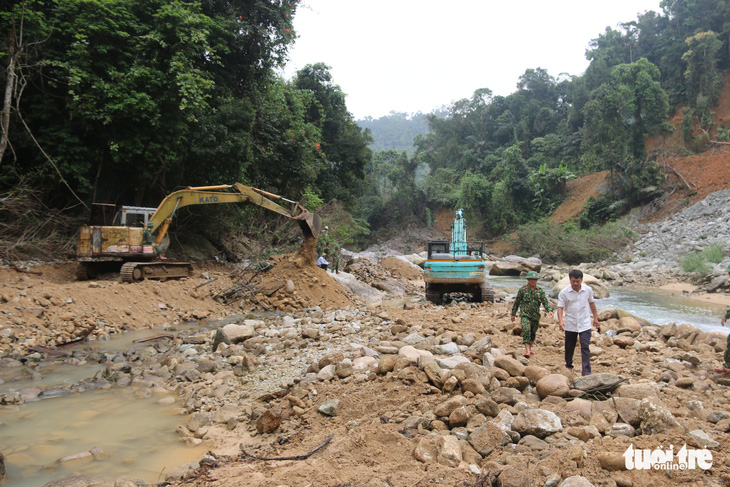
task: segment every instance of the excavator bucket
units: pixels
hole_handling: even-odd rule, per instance
[[[320,232],[321,228],[321,219],[318,215],[305,211],[296,217],[296,218],[302,231],[306,237],[312,237],[317,238]]]

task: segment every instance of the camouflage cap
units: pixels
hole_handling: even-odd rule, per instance
[[[529,271],[526,276],[526,279],[539,279],[539,276],[537,272],[535,271]]]
[[[147,223],[147,227],[154,227],[155,223],[154,225],[154,222],[151,222],[151,221]]]

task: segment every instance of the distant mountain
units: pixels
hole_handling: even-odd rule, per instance
[[[370,129],[374,142],[369,146],[374,152],[393,149],[399,151],[406,150],[410,156],[413,152],[413,141],[417,135],[424,135],[430,131],[427,115],[420,112],[410,114],[391,111],[389,115],[378,118],[367,117],[356,121],[357,125],[364,129]],[[434,112],[437,116],[441,116],[438,112]]]

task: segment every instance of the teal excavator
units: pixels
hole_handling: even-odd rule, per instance
[[[451,241],[441,240],[428,241],[427,250],[427,260],[424,265],[424,279],[426,287],[426,300],[436,304],[442,304],[444,294],[451,293],[470,293],[474,302],[494,301],[494,293],[493,289],[486,279],[487,272],[484,260],[485,252],[483,241],[473,242],[467,241],[467,226],[462,209],[458,209],[452,225],[452,232]]]

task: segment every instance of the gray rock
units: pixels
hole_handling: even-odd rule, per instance
[[[319,412],[328,416],[338,416],[341,411],[342,405],[341,401],[338,399],[331,399],[322,403],[318,408]]]
[[[468,443],[483,457],[487,456],[497,447],[506,445],[511,443],[511,438],[495,424],[490,423],[478,428],[469,435]]]
[[[477,400],[475,406],[478,411],[486,416],[491,417],[496,417],[501,411],[501,410],[498,404],[490,398],[481,396]]]
[[[640,425],[641,429],[644,434],[654,434],[665,433],[681,426],[668,408],[662,403],[652,398],[646,398],[641,401],[639,407]]]
[[[461,463],[462,459],[461,446],[457,437],[451,435],[446,436],[441,436],[437,441],[437,447],[438,453],[437,460],[439,464],[452,467],[456,467]]]
[[[501,261],[493,264],[489,272],[489,275],[500,276],[519,276],[523,272],[527,272],[531,269],[528,269],[520,263],[517,262]]]
[[[415,345],[423,341],[424,337],[417,333],[412,333],[400,340],[409,345]]]
[[[714,449],[718,448],[720,444],[716,441],[709,437],[707,433],[702,430],[693,430],[688,433],[690,439],[690,443],[697,447],[702,448],[707,448]]]
[[[438,405],[433,411],[437,417],[448,417],[454,410],[467,404],[467,400],[464,396],[455,396]]]
[[[441,355],[455,355],[461,352],[457,344],[453,342],[446,343],[448,344],[438,345],[433,347],[433,353]]]
[[[504,355],[496,358],[494,365],[508,372],[512,376],[524,376],[525,367],[522,363],[515,359],[509,356]]]
[[[485,336],[470,345],[468,349],[463,353],[470,358],[480,358],[486,353],[491,351],[492,345],[492,340],[491,336]]]
[[[610,427],[612,428],[607,431],[607,435],[613,437],[628,437],[630,438],[635,436],[636,432],[633,426],[629,424],[623,423],[615,423]]]
[[[336,365],[331,364],[322,368],[317,374],[317,379],[324,382],[332,380],[335,376]]]
[[[202,427],[211,425],[212,423],[210,416],[207,413],[197,412],[192,414],[187,424],[187,429],[194,432]]]
[[[565,479],[560,485],[560,487],[594,487],[596,486],[586,478],[581,476],[572,476]]]
[[[615,374],[607,373],[599,373],[575,378],[573,386],[576,389],[583,391],[601,387],[606,387],[616,383],[621,380],[621,377]]]
[[[512,429],[518,432],[522,435],[533,435],[539,438],[543,438],[550,435],[558,432],[562,430],[562,424],[560,418],[550,411],[539,409],[530,409],[519,413],[512,424]]]

